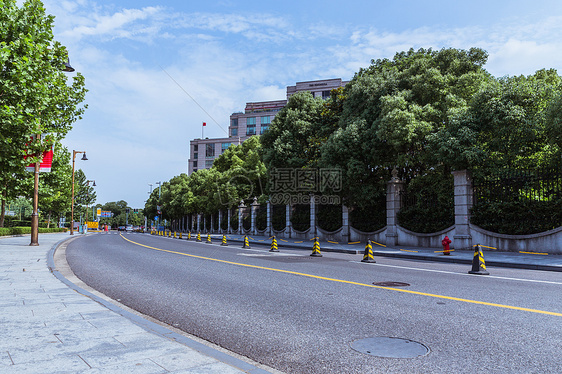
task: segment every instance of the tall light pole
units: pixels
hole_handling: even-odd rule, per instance
[[[34,181],[33,204],[33,210],[31,222],[31,237],[30,246],[38,246],[38,225],[39,221],[38,214],[38,201],[39,179],[40,165],[40,161],[37,161],[34,166]],[[36,141],[41,142],[41,135],[37,133]],[[39,158],[41,157],[41,153],[39,152],[35,155]]]
[[[158,223],[159,225],[162,224],[161,215],[161,208],[158,204],[160,204],[161,194],[161,181],[157,182],[154,183],[159,185],[159,198],[157,205],[157,210],[159,218],[159,222]]]
[[[38,161],[35,164],[33,180],[33,212],[31,215],[31,243],[28,245],[35,246],[39,245],[39,172],[41,168],[41,152],[37,152]],[[71,73],[75,70],[70,64],[70,58],[64,64],[63,72]],[[37,134],[37,141],[40,142],[41,140],[41,134]]]
[[[153,184],[149,183],[147,184],[150,186],[149,199],[150,197],[152,192],[152,188]],[[148,219],[145,212],[145,229],[147,225],[147,219]],[[152,220],[150,220],[152,219],[148,220],[150,222],[151,230],[152,228]],[[147,202],[146,200],[145,203]]]
[[[72,186],[71,207],[71,224],[70,235],[73,235],[74,231],[74,191],[75,169],[75,162],[76,154],[83,153],[83,157],[80,159],[85,161],[88,160],[86,156],[86,152],[84,151],[77,151],[73,150],[72,173]]]
[[[33,204],[33,210],[31,222],[31,239],[30,246],[38,246],[38,227],[39,221],[38,210],[39,180],[40,164],[41,152],[38,152],[36,156],[38,157],[38,161],[34,164],[34,181]],[[68,61],[64,63],[64,67],[61,71],[68,72],[74,72],[75,70],[70,64],[69,59],[66,60]],[[36,140],[40,141],[42,135],[38,134]]]
[[[87,180],[86,183],[88,187],[90,182],[94,183],[91,185],[94,187],[96,187],[96,185],[95,180]],[[92,209],[92,223],[94,220],[94,209]],[[87,209],[88,211],[88,204],[87,206],[86,215],[86,219],[88,219],[88,214]]]

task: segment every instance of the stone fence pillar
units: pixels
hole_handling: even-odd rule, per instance
[[[255,196],[254,199],[252,203],[251,204],[251,234],[253,235],[257,235],[257,210],[260,204],[257,202],[257,198]]]
[[[342,243],[346,243],[350,242],[350,234],[349,215],[349,211],[347,206],[342,204],[342,229],[341,233],[342,237]]]
[[[231,220],[232,210],[230,207],[228,210],[227,225],[228,225],[226,233],[229,234],[233,233],[232,232],[231,225]]]
[[[243,200],[240,201],[239,210],[239,218],[238,216],[239,223],[238,230],[238,234],[241,235],[244,233],[243,224],[244,208],[246,207]]]
[[[314,239],[317,235],[317,229],[316,222],[317,224],[316,215],[316,198],[314,194],[310,194],[310,232]]]
[[[266,235],[269,237],[273,236],[272,221],[272,206],[271,201],[268,200],[267,203],[267,221],[266,226],[267,224],[266,231]]]
[[[452,173],[454,177],[454,198],[455,220],[455,233],[453,236],[453,242],[452,244],[455,249],[472,249],[472,240],[469,223],[470,221],[470,209],[473,205],[473,194],[472,179],[469,170],[462,170],[460,171],[453,171]]]
[[[397,215],[401,207],[401,193],[404,189],[405,182],[401,181],[398,177],[398,173],[395,168],[392,172],[392,178],[387,184],[386,208],[387,212],[387,219],[386,242],[386,246],[396,246],[398,243]]]
[[[287,233],[287,237],[290,238],[291,238],[292,234],[291,215],[291,205],[289,204],[287,205],[286,206],[286,223],[285,232]]]

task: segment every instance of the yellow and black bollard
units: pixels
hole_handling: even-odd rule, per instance
[[[481,249],[480,245],[476,245],[472,264],[472,269],[467,273],[471,274],[484,275],[488,275],[490,274],[486,269],[483,253]]]
[[[182,232],[180,232],[179,235],[179,239],[182,239]]]
[[[210,244],[212,243],[211,239],[211,235],[210,232],[208,232],[206,242],[206,244]]]
[[[243,248],[250,248],[250,246],[248,236],[245,235],[244,237],[244,241],[242,247]]]
[[[201,242],[201,237],[200,232],[197,233],[196,242]]]
[[[275,236],[272,237],[271,248],[269,252],[279,252],[277,241],[275,237]]]
[[[372,245],[370,239],[368,239],[365,247],[363,259],[362,258],[361,262],[370,263],[375,263],[374,257],[372,249]]]
[[[178,232],[174,231],[174,235],[173,236],[175,240],[177,237],[177,233]]]
[[[191,231],[189,231],[188,234],[187,240],[191,240]]]
[[[309,256],[316,257],[322,257],[322,255],[320,251],[320,247],[318,239],[318,237],[315,237],[314,246],[313,244],[312,254]]]
[[[227,239],[225,235],[223,235],[222,238],[221,246],[228,246],[227,241]]]

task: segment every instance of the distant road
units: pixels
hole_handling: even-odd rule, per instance
[[[326,253],[321,258],[309,257],[310,251],[281,249],[280,253],[270,253],[267,247],[240,248],[240,243],[226,246],[132,233],[94,234],[71,242],[66,250],[68,262],[75,274],[91,287],[132,308],[182,330],[286,373],[529,373],[561,373],[562,364],[562,279],[559,273],[489,267],[490,276],[467,275],[467,265],[422,262],[376,257],[377,264],[360,263],[361,255]],[[385,355],[396,354],[415,358],[376,357],[364,351],[381,348],[375,339],[361,340],[375,337],[402,338],[384,341],[398,342],[397,347],[389,346]],[[419,357],[411,347],[427,347],[428,353]],[[373,285],[381,282],[391,282],[388,287]]]

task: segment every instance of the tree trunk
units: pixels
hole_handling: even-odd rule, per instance
[[[51,211],[48,212],[47,228],[50,228],[51,215]]]

